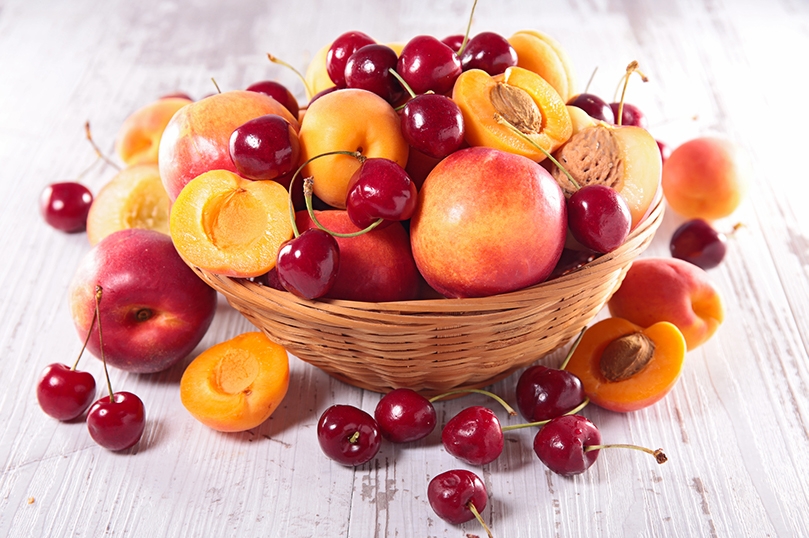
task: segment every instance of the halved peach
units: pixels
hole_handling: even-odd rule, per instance
[[[151,229],[169,235],[169,197],[162,183],[157,164],[140,164],[128,167],[119,172],[99,191],[92,204],[87,219],[87,234],[90,244],[94,245],[110,234],[120,230],[134,228]]]
[[[193,101],[183,97],[166,97],[153,102],[137,110],[127,117],[119,129],[115,143],[116,154],[128,165],[148,163],[157,163],[159,144],[165,127],[176,112]]]
[[[537,30],[524,30],[516,33],[507,40],[517,53],[518,59],[517,65],[538,74],[556,89],[563,100],[567,102],[575,93],[575,75],[570,58],[560,43],[550,36]]]
[[[572,128],[570,117],[564,102],[554,88],[537,74],[519,67],[510,67],[503,74],[492,77],[482,70],[474,69],[466,71],[459,76],[454,86],[452,98],[460,108],[464,119],[466,141],[472,146],[483,146],[519,154],[538,162],[546,159],[545,154],[530,143],[508,126],[498,121],[499,116],[548,152],[552,152],[571,136]]]
[[[170,217],[170,233],[178,253],[191,265],[219,274],[236,277],[254,277],[264,274],[274,267],[280,245],[293,236],[287,190],[280,184],[272,180],[249,181],[227,170],[213,170],[200,175],[189,182],[172,205]]]
[[[199,421],[215,430],[226,432],[244,431],[258,426],[268,419],[277,408],[287,393],[289,382],[289,368],[287,351],[281,346],[271,341],[263,332],[247,332],[212,347],[197,356],[187,367],[180,381],[180,395],[182,404]]]

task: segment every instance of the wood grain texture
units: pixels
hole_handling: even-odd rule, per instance
[[[41,413],[34,395],[35,380],[46,363],[73,359],[81,346],[69,317],[66,292],[73,271],[89,247],[85,235],[64,235],[47,228],[36,213],[37,199],[45,184],[77,176],[94,158],[83,136],[84,121],[90,120],[96,141],[109,153],[119,125],[130,112],[163,94],[183,90],[198,98],[214,91],[212,76],[223,89],[241,88],[262,78],[276,78],[303,98],[303,88],[293,74],[266,61],[268,51],[304,70],[314,52],[344,31],[357,28],[383,42],[402,41],[421,33],[443,36],[463,32],[471,2],[301,0],[296,2],[116,1],[0,0],[0,231],[3,254],[0,277],[0,536],[122,536],[209,537],[213,536],[454,537],[484,534],[476,524],[448,525],[433,514],[425,498],[428,479],[449,468],[465,467],[442,450],[438,433],[407,447],[384,444],[376,459],[353,470],[326,460],[316,443],[315,428],[320,413],[334,403],[354,404],[372,412],[380,395],[351,387],[292,357],[290,393],[274,416],[259,428],[240,434],[218,434],[197,423],[180,404],[178,385],[184,364],[150,377],[112,371],[113,385],[139,394],[146,404],[148,421],[143,440],[131,451],[113,454],[93,444],[82,422],[60,424]],[[670,461],[661,467],[642,454],[604,451],[589,472],[569,480],[550,473],[532,454],[532,431],[509,431],[502,458],[479,470],[491,495],[483,514],[497,537],[807,536],[809,492],[809,335],[809,218],[806,161],[809,109],[803,102],[809,46],[809,4],[799,0],[668,0],[479,1],[472,32],[540,29],[556,37],[571,55],[582,87],[597,66],[591,90],[610,98],[627,63],[636,58],[651,82],[632,81],[627,98],[647,112],[653,134],[673,146],[702,133],[726,136],[744,148],[756,173],[746,203],[721,225],[746,224],[734,237],[725,263],[709,273],[724,295],[728,316],[715,338],[689,354],[682,378],[671,394],[651,408],[622,416],[590,406],[584,412],[601,428],[604,440],[665,447]],[[196,352],[253,327],[222,300],[213,325]],[[647,255],[668,256],[668,238],[682,219],[669,211]],[[440,425],[466,405],[490,403],[474,395],[438,404]],[[83,178],[95,193],[114,173],[113,168],[99,165]],[[516,374],[491,388],[513,403]],[[100,380],[100,362],[89,358],[82,364]],[[554,366],[563,358],[557,353],[539,360]]]

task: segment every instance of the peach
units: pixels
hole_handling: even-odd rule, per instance
[[[676,212],[687,218],[701,218],[709,221],[725,217],[734,212],[746,194],[750,173],[749,164],[737,147],[726,140],[713,137],[701,137],[686,142],[675,149],[667,159],[662,171],[662,184],[664,195],[670,207]]]
[[[250,181],[226,170],[213,170],[202,174],[188,183],[173,204],[170,215],[170,233],[178,252],[188,264],[215,273],[235,277],[256,277],[266,273],[275,266],[278,251],[282,243],[293,236],[287,189],[275,181]]]
[[[176,112],[193,101],[184,97],[166,97],[153,102],[137,110],[127,117],[119,129],[115,143],[115,149],[118,156],[128,165],[158,162],[158,149],[165,128]]]
[[[541,282],[550,275],[561,255],[565,240],[567,221],[565,199],[558,185],[546,170],[526,157],[490,148],[474,147],[455,152],[440,162],[427,177],[419,194],[419,204],[411,221],[411,242],[416,265],[429,286],[448,297],[479,297],[512,291]]]
[[[674,258],[640,258],[633,263],[619,288],[608,302],[609,313],[613,316],[622,318],[642,327],[648,327],[658,322],[667,321],[675,325],[684,336],[688,350],[693,350],[711,337],[724,320],[724,307],[720,293],[704,270],[690,263]]]
[[[328,74],[326,67],[326,60],[329,48],[331,47],[331,42],[317,51],[310,62],[307,68],[304,76],[308,91],[312,93],[306,97],[311,100],[314,96],[322,91],[335,86]]]
[[[267,420],[278,407],[287,393],[289,382],[289,362],[287,353],[283,347],[271,341],[262,332],[248,332],[211,347],[199,355],[188,365],[180,381],[180,396],[183,406],[198,420],[212,429],[225,432],[244,431],[258,426]]]
[[[322,96],[310,105],[304,117],[299,134],[303,162],[324,153],[340,150],[353,152],[358,151],[366,157],[380,157],[392,160],[403,168],[407,165],[409,147],[402,134],[398,114],[384,99],[368,91],[357,89],[343,89]],[[303,176],[314,176],[314,194],[328,205],[337,208],[345,208],[349,180],[361,164],[356,157],[345,155],[336,155],[315,159],[304,168]]]
[[[570,58],[559,42],[545,33],[535,30],[524,30],[515,33],[508,40],[517,53],[518,59],[518,66],[538,74],[554,88],[565,102],[574,96],[576,87],[574,70]]]
[[[169,197],[173,202],[186,184],[199,175],[210,170],[220,169],[236,172],[229,150],[229,140],[234,130],[249,120],[268,114],[280,115],[290,123],[297,132],[299,123],[282,104],[266,94],[250,91],[230,91],[213,95],[188,105],[177,112],[166,127],[159,148],[159,162],[160,174]]]
[[[128,167],[119,172],[97,193],[89,212],[87,222],[87,234],[90,244],[94,245],[108,235],[119,230],[133,228],[151,229],[169,235],[169,207],[170,201],[160,177],[157,164],[140,164]]]
[[[519,154],[537,162],[544,160],[546,155],[525,139],[526,137],[547,151],[552,152],[571,137],[572,128],[570,117],[564,102],[555,90],[539,75],[519,67],[509,67],[503,74],[492,77],[482,70],[474,69],[463,72],[456,81],[452,97],[463,114],[466,140],[471,146],[483,146]],[[497,120],[498,116],[522,132],[523,136]]]

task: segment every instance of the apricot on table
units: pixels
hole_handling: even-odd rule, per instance
[[[120,127],[115,142],[115,149],[117,154],[125,164],[129,165],[149,163],[157,164],[159,144],[165,128],[176,112],[193,101],[184,97],[166,97],[148,104],[137,110],[127,117]]]
[[[452,98],[461,110],[464,119],[465,139],[472,146],[483,146],[518,154],[540,163],[546,155],[506,125],[497,120],[499,116],[548,152],[552,152],[571,136],[572,128],[570,117],[564,102],[556,91],[539,75],[519,67],[509,67],[503,74],[492,77],[484,71],[475,68],[464,72],[456,80]]]
[[[535,30],[525,30],[517,32],[507,40],[517,53],[518,59],[517,66],[539,74],[544,79],[557,91],[562,99],[566,102],[575,94],[576,85],[575,80],[575,73],[569,56],[559,42],[545,33]]]
[[[172,205],[170,216],[170,233],[177,251],[188,264],[215,273],[235,277],[253,277],[262,275],[275,267],[278,251],[282,243],[293,236],[289,210],[288,192],[282,185],[272,180],[256,181],[247,180],[227,170],[213,170],[200,175],[189,182]]]
[[[643,328],[624,319],[613,317],[599,321],[586,330],[566,367],[567,371],[580,378],[585,392],[592,402],[606,409],[619,412],[628,412],[648,407],[661,399],[673,388],[680,375],[686,352],[684,337],[674,324],[666,322],[659,322]]]
[[[182,404],[196,419],[213,429],[225,432],[235,432],[247,430],[258,426],[268,419],[277,408],[287,393],[289,382],[289,368],[287,351],[281,346],[273,342],[263,332],[247,332],[212,347],[201,353],[188,365],[180,381],[180,395]]]
[[[640,258],[633,262],[620,286],[607,303],[612,316],[623,318],[644,328],[661,321],[667,321],[675,325],[683,334],[689,352],[706,341],[713,335],[724,320],[724,308],[721,296],[706,271],[688,262],[674,258]]]

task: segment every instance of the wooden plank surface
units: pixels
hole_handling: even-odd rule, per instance
[[[474,522],[455,527],[434,516],[426,500],[426,484],[441,471],[464,466],[444,451],[437,433],[411,446],[384,444],[377,458],[357,469],[344,468],[321,455],[314,430],[320,413],[334,403],[354,404],[372,412],[380,395],[346,386],[293,357],[290,391],[281,408],[263,426],[241,434],[219,434],[197,423],[179,403],[178,385],[184,364],[148,377],[112,370],[112,384],[142,396],[149,418],[143,440],[133,450],[113,454],[92,443],[82,422],[60,424],[41,413],[34,395],[35,380],[46,363],[71,361],[81,345],[69,317],[66,290],[74,269],[89,247],[85,235],[64,235],[45,226],[37,213],[37,198],[45,184],[74,177],[94,159],[83,137],[83,122],[90,120],[96,140],[109,153],[119,125],[130,112],[164,94],[183,89],[197,98],[213,92],[212,76],[223,89],[242,88],[259,79],[276,78],[303,98],[303,89],[293,74],[266,61],[268,51],[304,70],[315,51],[344,31],[358,28],[382,42],[405,41],[416,34],[446,35],[463,32],[471,2],[381,1],[213,2],[0,0],[0,234],[4,260],[0,269],[0,536],[340,536],[459,537],[484,534]],[[591,90],[610,98],[627,63],[636,58],[651,81],[631,85],[628,98],[648,114],[653,134],[673,146],[702,133],[723,135],[743,147],[756,173],[745,204],[721,225],[746,224],[733,239],[726,263],[709,273],[723,294],[728,317],[715,338],[689,354],[682,378],[672,393],[652,408],[624,415],[589,407],[583,412],[599,426],[605,440],[665,447],[671,461],[662,467],[640,453],[605,452],[587,473],[568,480],[550,473],[531,452],[532,431],[509,432],[503,456],[480,470],[491,497],[483,514],[497,537],[592,536],[808,536],[809,489],[809,371],[806,346],[809,339],[809,214],[807,210],[806,57],[809,52],[809,3],[797,0],[543,1],[479,0],[472,32],[540,29],[556,37],[571,55],[582,87],[597,66]],[[253,327],[222,300],[211,328],[196,352]],[[647,255],[668,255],[668,238],[682,219],[670,211]],[[468,404],[489,404],[483,396],[469,396],[438,405],[440,425]],[[98,167],[84,179],[95,193],[113,174],[113,169]],[[516,375],[494,385],[492,389],[513,403]],[[91,358],[83,366],[101,380],[101,363]],[[559,364],[559,351],[543,363]]]

